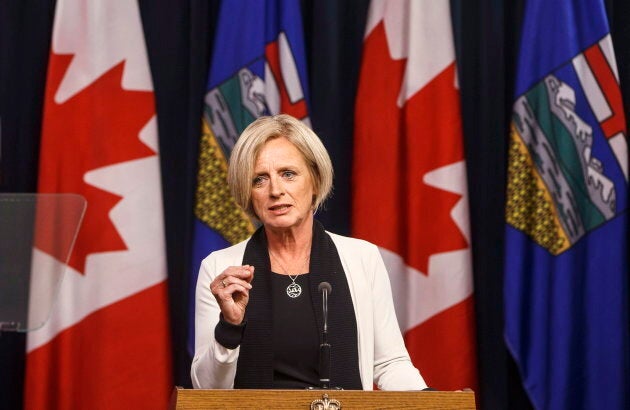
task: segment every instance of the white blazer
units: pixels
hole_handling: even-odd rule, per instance
[[[404,343],[396,318],[388,274],[377,247],[368,242],[327,232],[331,237],[338,251],[347,279],[356,316],[357,330],[359,369],[363,390],[372,390],[375,383],[382,390],[419,390],[428,387],[419,372],[412,364]],[[194,388],[228,389],[233,387],[240,347],[228,349],[219,344],[214,337],[214,330],[219,318],[220,308],[209,288],[212,280],[230,266],[241,266],[248,239],[228,248],[212,253],[202,261],[196,288],[195,333],[195,352],[190,373]]]

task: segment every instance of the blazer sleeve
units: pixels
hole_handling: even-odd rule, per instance
[[[215,328],[220,318],[220,308],[210,289],[210,282],[227,267],[230,263],[221,263],[221,258],[214,252],[204,259],[201,265],[196,287],[195,318],[195,352],[191,368],[191,380],[194,388],[215,389],[228,389],[233,388],[240,346],[230,350],[218,343],[215,338]]]
[[[373,268],[372,287],[374,328],[374,381],[380,390],[421,390],[428,387],[420,373],[414,366],[411,361],[402,336],[395,313],[389,276],[382,258],[376,246],[372,245],[369,265]]]

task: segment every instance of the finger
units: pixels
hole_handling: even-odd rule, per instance
[[[249,289],[246,287],[239,284],[232,284],[230,286],[233,291],[232,293],[232,297],[239,296],[236,294],[241,294],[242,296],[249,297]]]
[[[254,277],[254,273],[255,267],[251,265],[247,265],[247,266],[249,270],[250,274],[249,278],[246,278],[247,281],[251,283]]]
[[[239,284],[233,283],[224,289],[220,290],[217,294],[218,297],[225,301],[232,300],[238,295],[236,294],[241,294],[246,297],[249,297],[249,289]]]
[[[244,280],[250,283],[253,278],[254,267],[250,265],[245,265],[243,266],[231,266],[226,269],[211,282],[210,287],[211,292],[215,294],[221,289],[227,287],[231,281],[229,278],[234,278],[238,280]]]
[[[230,267],[224,271],[213,280],[213,285],[222,285],[228,282],[225,281],[229,278],[229,277],[234,276],[237,271],[235,267]]]
[[[231,276],[221,280],[220,283],[220,287],[224,288],[224,289],[229,287],[229,286],[233,284],[237,284],[244,287],[248,289],[252,289],[252,286],[248,281],[237,278],[238,277]]]
[[[245,265],[232,270],[226,271],[225,274],[230,276],[240,278],[238,279],[250,280],[253,276],[253,270],[254,270],[253,266],[247,265]]]
[[[215,280],[211,282],[210,286],[210,290],[211,290],[213,294],[224,288],[228,286],[227,277],[228,276],[222,276],[224,277],[219,277],[215,278]]]
[[[213,295],[217,295],[229,286],[229,281],[228,276],[226,276],[222,278],[221,277],[217,277],[212,283],[211,281],[210,288],[211,292]]]

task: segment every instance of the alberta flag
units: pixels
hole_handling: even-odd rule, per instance
[[[602,0],[552,2],[537,0],[526,2],[511,125],[506,209],[505,334],[507,344],[518,365],[526,391],[536,408],[564,409],[593,408],[621,409],[630,407],[627,236],[628,162],[626,125],[611,37]]]
[[[266,0],[262,1],[232,0],[222,2],[219,17],[204,107],[203,124],[200,146],[195,212],[193,255],[190,292],[189,351],[193,354],[194,332],[194,298],[196,281],[201,260],[211,252],[242,241],[252,234],[255,226],[241,209],[237,207],[227,186],[227,164],[232,149],[241,132],[258,116],[287,113],[309,124],[306,64],[300,4],[299,0]]]

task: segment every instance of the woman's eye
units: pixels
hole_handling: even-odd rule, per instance
[[[252,184],[253,182],[253,186],[261,186],[263,184],[264,180],[265,179],[261,176],[258,176],[254,178]]]
[[[283,174],[284,177],[288,179],[291,179],[295,177],[296,175],[296,173],[292,171],[284,171]]]

